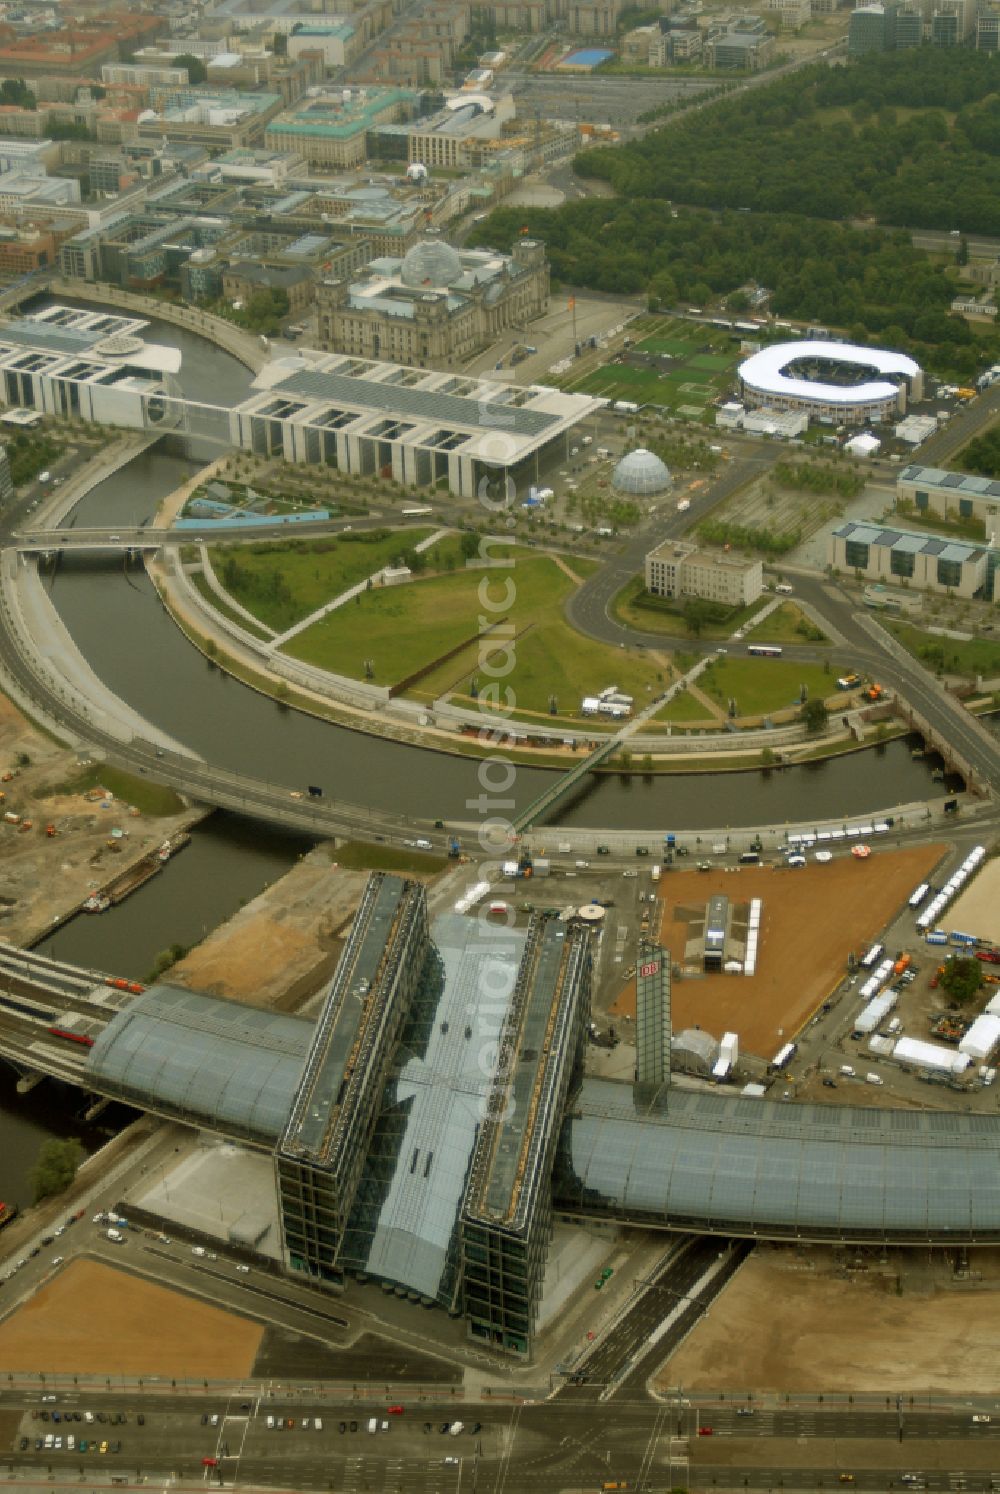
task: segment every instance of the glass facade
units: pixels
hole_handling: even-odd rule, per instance
[[[902,550],[894,547],[890,553],[890,570],[893,575],[904,578],[913,578],[915,565],[915,557],[912,551]]]
[[[859,541],[848,541],[845,548],[846,564],[853,569],[867,570],[869,562],[870,545]]]
[[[939,558],[937,562],[937,579],[940,586],[947,588],[960,588],[962,579],[962,566],[961,561]]]

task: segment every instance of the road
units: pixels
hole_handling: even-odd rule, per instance
[[[899,1473],[919,1470],[928,1489],[956,1488],[955,1477],[965,1477],[971,1490],[988,1488],[1000,1447],[993,1425],[972,1428],[969,1416],[926,1414],[914,1419],[913,1438],[899,1445],[894,1413],[879,1423],[868,1413],[843,1412],[831,1429],[796,1431],[794,1421],[760,1448],[768,1461],[761,1467],[751,1444],[751,1461],[714,1412],[681,1398],[662,1403],[616,1400],[613,1413],[596,1418],[592,1406],[555,1401],[538,1404],[463,1404],[430,1398],[415,1402],[399,1391],[403,1414],[388,1416],[385,1394],[370,1401],[304,1393],[295,1397],[267,1386],[225,1394],[170,1390],[147,1382],[142,1391],[57,1391],[55,1401],[15,1388],[0,1393],[0,1409],[12,1430],[12,1451],[5,1460],[19,1481],[78,1476],[91,1483],[109,1478],[162,1482],[168,1479],[336,1490],[338,1494],[471,1491],[481,1494],[550,1494],[559,1489],[594,1490],[611,1478],[627,1479],[629,1490],[666,1490],[692,1454],[697,1472],[692,1482],[728,1487],[816,1489],[839,1482],[838,1470],[850,1469],[859,1488],[884,1490],[900,1483]],[[96,1441],[95,1452],[35,1450],[35,1440],[50,1434]],[[828,1453],[830,1435],[838,1439],[831,1456],[810,1461],[809,1439],[816,1435]],[[99,1453],[100,1441],[121,1441],[120,1453]],[[697,1428],[711,1425],[712,1440],[697,1437]],[[463,1424],[455,1436],[440,1430],[459,1421]],[[756,1418],[749,1417],[739,1427],[742,1438]],[[367,1431],[374,1415],[378,1430]]]

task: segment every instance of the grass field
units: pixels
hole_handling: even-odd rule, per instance
[[[806,641],[817,644],[826,644],[830,641],[823,636],[819,637],[807,636],[797,630],[800,623],[807,623],[811,629],[815,627],[795,603],[787,602],[772,612],[757,626],[746,630],[746,637],[760,642],[781,643],[802,643]]]
[[[478,631],[481,616],[498,623],[507,615],[515,632],[528,629],[511,647],[512,669],[503,672],[508,632],[498,637],[493,666],[503,686],[513,691],[518,712],[536,713],[549,721],[549,696],[557,696],[560,716],[576,716],[581,698],[614,684],[640,701],[659,684],[657,667],[628,651],[591,641],[573,632],[563,618],[563,603],[576,584],[550,557],[514,548],[515,568],[490,577],[481,569],[430,578],[389,590],[367,592],[290,640],[286,651],[303,661],[357,678],[364,677],[366,659],[372,662],[375,683],[395,684]],[[483,689],[492,679],[482,666],[488,660],[488,645],[473,641],[461,654],[443,664],[419,684],[416,694],[429,700],[450,689],[465,697],[474,678]],[[508,575],[513,580],[513,600],[508,612],[485,613],[479,598],[479,586],[488,579],[491,596],[500,600]]]
[[[716,396],[731,388],[735,366],[739,360],[738,341],[723,330],[700,326],[672,317],[648,316],[635,325],[645,335],[637,343],[635,352],[653,355],[666,355],[673,361],[662,369],[636,367],[625,364],[610,364],[575,378],[571,375],[566,384],[567,388],[607,397],[663,406],[674,411],[687,407],[704,412]]]
[[[977,639],[966,641],[930,634],[908,624],[882,619],[888,628],[907,650],[931,668],[939,667],[946,672],[971,676],[981,674],[988,678],[1000,673],[1000,641]]]
[[[245,546],[229,554],[217,546],[210,547],[210,559],[217,576],[233,598],[266,625],[279,632],[297,623],[353,585],[387,565],[435,531],[428,527],[392,531],[361,531],[348,537],[293,541],[278,545]],[[461,563],[458,537],[452,535],[438,543],[428,557],[429,568]],[[236,569],[227,571],[227,562],[233,562]]]
[[[722,723],[710,713],[704,704],[684,689],[654,715],[654,721],[676,724],[704,723],[713,725],[721,729]]]
[[[431,874],[441,871],[447,864],[447,858],[387,845],[382,845],[359,841],[349,841],[331,850],[330,859],[343,868],[365,870],[412,872]]]
[[[776,659],[748,658],[716,658],[698,679],[698,684],[708,695],[726,709],[730,698],[736,699],[738,716],[762,715],[797,705],[800,685],[805,684],[811,698],[825,698],[834,692],[834,679],[820,665]]]

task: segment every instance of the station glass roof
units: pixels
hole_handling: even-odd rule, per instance
[[[826,1105],[787,1105],[671,1088],[666,1108],[652,1113],[635,1106],[630,1085],[587,1078],[566,1116],[555,1178],[556,1205],[668,1226],[707,1229],[729,1234],[835,1239],[962,1240],[1000,1236],[1000,1117]]]
[[[96,1040],[88,1055],[87,1076],[99,1091],[201,1125],[210,1126],[229,1136],[273,1145],[281,1131],[295,1095],[314,1028],[312,1021],[166,985],[155,985],[115,1016]]]
[[[294,373],[273,386],[283,392],[320,400],[327,400],[349,407],[371,409],[459,426],[476,427],[484,424],[482,401],[435,391],[410,388],[396,384],[386,388],[381,382],[332,372],[309,370]],[[559,419],[549,412],[504,406],[504,427],[519,435],[540,436]]]

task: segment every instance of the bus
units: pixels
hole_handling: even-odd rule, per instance
[[[880,944],[873,944],[861,959],[860,964],[861,968],[866,969],[872,969],[878,962],[884,953],[884,947]]]
[[[783,649],[779,646],[760,644],[749,644],[747,647],[747,653],[751,655],[765,657],[780,657]]]
[[[415,517],[424,516],[432,513],[432,507],[428,505],[426,506],[412,506],[402,508],[401,513],[402,517]]]
[[[956,946],[970,947],[977,944],[977,936],[973,934],[953,930],[949,932],[949,943]]]
[[[769,1067],[774,1070],[783,1070],[791,1060],[797,1050],[797,1045],[793,1042],[789,1042],[783,1046],[773,1058]]]
[[[912,909],[916,909],[921,905],[931,891],[929,882],[923,882],[913,891],[908,900],[908,906]]]

